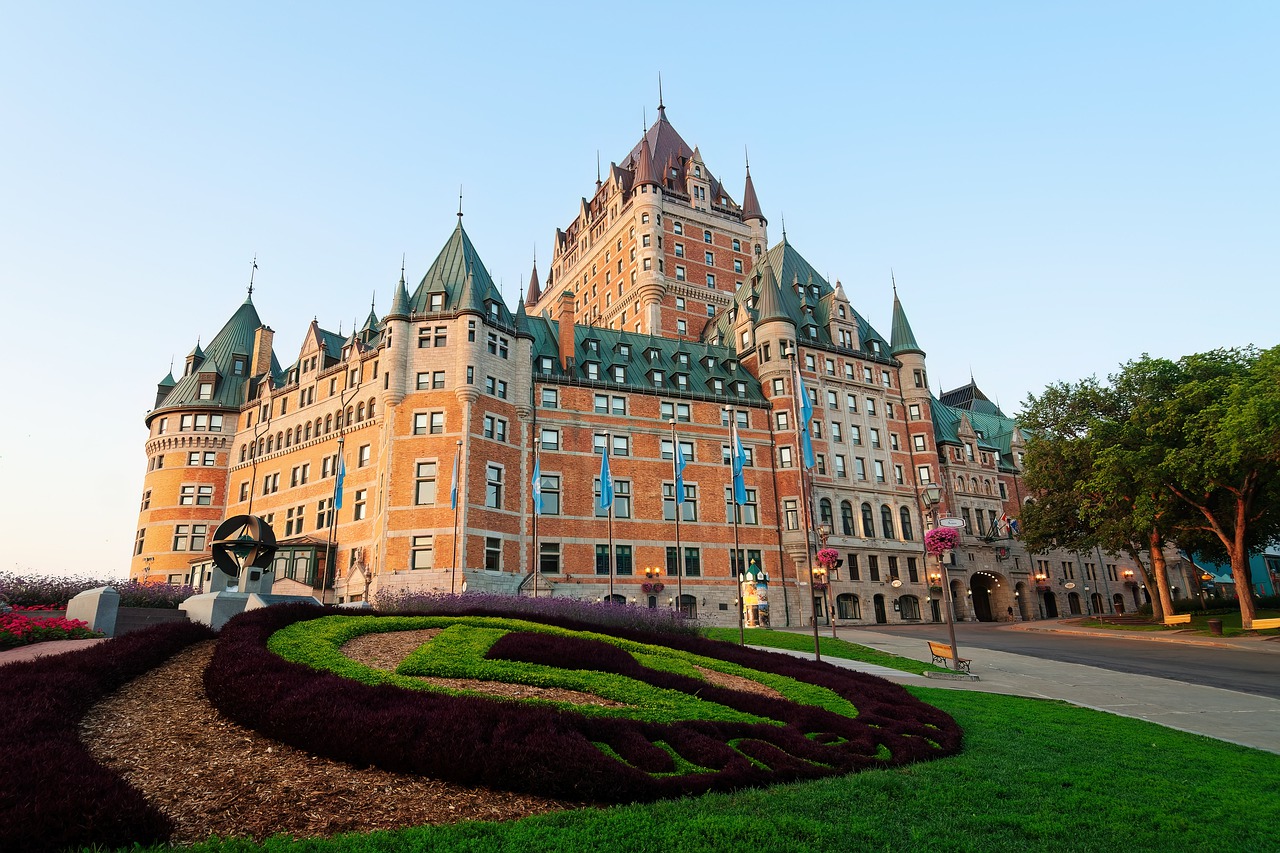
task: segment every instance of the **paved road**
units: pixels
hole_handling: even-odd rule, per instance
[[[988,649],[1168,679],[1280,699],[1280,653],[1269,649],[1227,648],[1148,640],[1125,636],[1114,639],[1085,635],[1019,630],[997,625],[965,623],[956,625],[957,641],[966,657],[971,649]],[[916,626],[872,626],[869,630],[947,642],[947,627],[941,623]],[[840,628],[839,636],[856,642],[860,628]]]

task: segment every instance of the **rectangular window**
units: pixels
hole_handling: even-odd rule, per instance
[[[875,582],[880,582],[880,576],[878,555],[868,555],[867,559],[869,576],[870,581]]]
[[[797,500],[792,499],[783,501],[785,524],[787,530],[798,530],[800,526],[798,504]]]
[[[134,555],[140,555],[144,549],[145,545],[145,528],[137,530]]]
[[[859,562],[859,555],[852,553],[847,553],[846,566],[848,567],[849,581],[861,581]]]
[[[559,475],[553,474],[541,474],[541,501],[542,507],[541,511],[543,515],[559,515],[561,504],[561,479]]]
[[[435,505],[437,495],[437,462],[420,462],[416,464],[415,479],[415,496],[414,501],[415,505]]]
[[[930,468],[927,466],[918,466],[917,473],[917,479],[922,485],[931,482]]]
[[[332,525],[333,519],[333,498],[328,498],[319,501],[317,505],[316,529],[326,528]]]
[[[560,433],[558,429],[550,428],[542,428],[540,432],[540,442],[542,450],[560,450]]]
[[[558,390],[554,388],[543,388],[540,393],[541,405],[544,408],[554,409],[558,408]]]
[[[486,507],[495,508],[502,508],[503,467],[489,463],[486,467]]]
[[[680,505],[682,509],[681,514],[682,521],[698,521],[696,484],[684,484],[684,502]],[[664,483],[662,487],[663,501],[663,519],[672,522],[675,518],[676,505],[674,483]]]
[[[501,571],[501,558],[502,554],[501,545],[501,539],[497,537],[485,537],[485,569],[488,571]]]
[[[430,569],[434,567],[433,539],[432,535],[412,536],[410,564],[411,570],[421,570]]]
[[[615,573],[620,576],[629,576],[633,574],[633,550],[631,545],[616,545],[615,569]]]
[[[736,508],[740,524],[749,524],[754,525],[759,524],[757,493],[755,489],[746,488],[746,503],[739,506],[734,505],[732,485],[725,487],[726,523],[733,523]]]
[[[792,447],[784,445],[778,448],[779,463],[779,467],[784,468],[788,468],[793,467]]]
[[[371,445],[366,444],[359,447],[357,458],[357,467],[365,467],[369,465],[371,458]],[[304,471],[306,467],[304,466]]]
[[[541,542],[539,548],[539,571],[543,574],[559,574],[561,570],[561,548],[560,543]]]
[[[355,491],[355,498],[353,510],[353,520],[361,520],[366,517],[367,489],[361,489]]]
[[[610,574],[610,561],[609,546],[606,544],[596,544],[595,549],[595,566],[597,575],[606,575]]]

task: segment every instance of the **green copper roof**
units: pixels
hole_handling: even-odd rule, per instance
[[[255,378],[248,375],[253,352],[255,332],[263,325],[250,297],[243,303],[203,350],[204,359],[198,361],[193,370],[176,381],[173,388],[157,404],[157,409],[178,406],[239,407],[246,399],[246,383]],[[207,377],[214,374],[214,386],[212,398],[198,400],[202,374]],[[271,359],[271,375],[265,378],[273,382],[281,378],[281,370],[273,352]],[[242,369],[237,373],[236,364],[238,359],[242,359]]]
[[[778,281],[767,256],[762,259],[759,281],[759,294],[757,323],[763,323],[776,320],[782,320],[794,323],[786,308]]]
[[[1015,471],[1012,442],[1015,431],[1021,429],[1013,418],[1007,417],[970,383],[970,387],[981,397],[976,408],[972,409],[942,402],[966,389],[943,393],[943,400],[933,398],[931,407],[936,441],[940,443],[961,444],[962,440],[958,434],[962,417],[967,417],[972,427],[979,435],[977,443],[981,448],[999,453],[999,466],[1002,471]],[[1021,434],[1024,439],[1028,437],[1028,433],[1022,429]]]
[[[410,299],[402,272],[402,275],[397,285],[388,317],[403,317],[408,318],[411,313]]]
[[[512,327],[512,317],[490,275],[463,228],[460,217],[457,226],[418,286],[410,300],[410,307],[413,314],[471,311],[490,318],[502,325]],[[431,299],[432,294],[444,294],[443,305],[433,309]]]
[[[914,353],[925,354],[917,342],[900,302],[895,287],[893,308],[891,338],[891,351],[894,356],[903,353]]]
[[[545,316],[529,317],[529,332],[533,338],[534,379],[550,379],[677,397],[693,397],[728,402],[763,404],[765,399],[758,380],[739,364],[733,348],[597,327],[574,325],[575,361],[567,373],[558,362],[558,323]],[[549,374],[542,371],[541,357],[551,357],[553,368]],[[622,380],[618,380],[614,370],[623,367]],[[595,365],[596,379],[591,378],[589,364]],[[685,386],[681,388],[677,376],[685,376]]]

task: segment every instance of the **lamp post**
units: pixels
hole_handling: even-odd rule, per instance
[[[825,596],[826,608],[833,638],[837,638],[835,617],[836,619],[834,592],[829,582],[834,569],[839,567],[843,561],[828,554],[827,541],[834,531],[831,524],[823,523],[816,527],[820,542],[820,549],[818,553],[817,566],[814,570],[814,589],[815,593],[820,589],[825,590]]]
[[[945,619],[948,629],[953,661],[952,670],[957,671],[959,658],[958,649],[954,627],[953,608],[949,581],[942,559],[942,554],[940,551],[937,555],[938,565],[938,575],[943,591],[943,598],[945,614]],[[930,483],[923,488],[923,496],[929,510],[932,528],[937,528],[939,521],[938,511],[942,496],[941,489],[937,484]]]

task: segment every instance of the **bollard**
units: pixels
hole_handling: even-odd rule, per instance
[[[1223,636],[1223,623],[1222,619],[1212,618],[1207,620],[1208,627],[1212,635],[1217,636]]]

